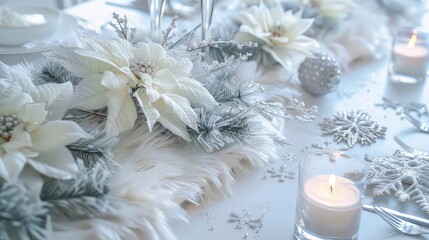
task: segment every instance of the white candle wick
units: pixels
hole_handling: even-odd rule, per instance
[[[335,187],[336,179],[335,175],[331,174],[328,181],[329,181],[331,193],[333,192],[333,188]]]

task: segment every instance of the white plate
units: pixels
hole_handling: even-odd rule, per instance
[[[0,55],[26,54],[40,52],[48,51],[52,49],[57,46],[56,42],[66,41],[68,39],[72,38],[76,31],[78,26],[78,20],[72,16],[65,14],[61,14],[60,24],[56,32],[44,42],[37,42],[33,47],[29,48],[22,46],[0,46]]]

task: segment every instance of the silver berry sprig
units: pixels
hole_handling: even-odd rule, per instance
[[[117,35],[121,38],[127,40],[131,42],[133,40],[136,30],[136,28],[132,27],[131,29],[128,25],[128,20],[125,14],[124,17],[120,17],[118,13],[113,12],[112,15],[113,19],[117,22],[115,23],[110,22],[109,25],[113,27],[114,28]]]

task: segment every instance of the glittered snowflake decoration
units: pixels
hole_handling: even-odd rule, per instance
[[[372,120],[369,114],[364,111],[360,110],[354,110],[347,112],[337,112],[332,119],[326,118],[320,124],[321,129],[323,134],[329,135],[333,134],[334,139],[337,143],[342,142],[346,142],[349,147],[353,147],[358,142],[362,145],[370,144],[375,142],[377,138],[384,138],[387,128],[381,126],[376,122]]]
[[[383,98],[383,103],[378,103],[374,106],[383,107],[383,109],[387,109],[390,108],[395,110],[396,114],[401,116],[401,118],[405,118],[405,112],[416,112],[418,116],[425,115],[429,114],[429,112],[428,107],[424,104],[412,102],[408,103],[401,103],[385,98]]]
[[[251,212],[244,210],[243,211],[243,215],[241,215],[235,212],[231,212],[230,215],[230,219],[227,221],[231,223],[236,223],[236,229],[242,229],[246,226],[247,226],[252,230],[253,230],[257,233],[262,229],[264,216],[263,213],[260,217],[256,218],[255,218],[251,216]]]
[[[373,196],[380,196],[385,194],[389,195],[393,193],[401,202],[408,200],[415,202],[429,215],[429,156],[415,155],[408,153],[404,153],[400,151],[396,151],[392,156],[382,157],[378,158],[368,154],[365,157],[369,172],[367,184],[374,186],[373,191]]]
[[[296,161],[297,159],[298,158],[294,155],[296,154],[290,153],[286,155],[282,158],[286,161],[290,161],[288,162]]]
[[[324,154],[328,155],[331,162],[335,162],[338,157],[351,157],[350,155],[345,152],[346,151],[350,149],[350,147],[348,146],[339,146],[337,147],[331,146],[331,142],[326,141],[323,145],[317,143],[309,144],[311,145],[307,145],[302,149],[302,153],[306,151],[310,148],[315,149],[317,149],[318,155]]]
[[[276,169],[273,167],[268,169],[264,175],[264,179],[268,178],[267,177],[273,178],[277,178],[279,182],[283,182],[287,179],[294,179],[296,175],[294,171],[290,171],[287,166],[286,164],[282,164],[279,168],[280,169]],[[268,173],[268,176],[267,175]]]

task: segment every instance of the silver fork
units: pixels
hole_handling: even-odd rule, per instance
[[[405,116],[406,114],[406,119],[412,123],[414,125],[420,130],[424,132],[429,133],[429,124],[421,121],[416,118],[407,111],[404,111]]]
[[[398,230],[405,234],[412,235],[414,235],[429,234],[429,230],[424,229],[420,228],[417,224],[411,223],[401,219],[400,218],[389,213],[379,206],[374,206],[374,208],[377,214],[381,217],[389,224]]]
[[[416,156],[425,157],[429,157],[429,153],[424,151],[418,150],[408,145],[402,141],[396,136],[394,136],[394,140],[403,148],[410,153]]]

